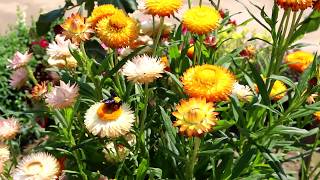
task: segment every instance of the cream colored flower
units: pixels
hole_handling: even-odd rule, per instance
[[[105,149],[104,148],[103,152],[105,155],[106,160],[110,163],[115,163],[124,161],[127,156],[129,153],[129,149],[125,147],[125,146],[121,144],[117,144],[116,147],[116,149],[113,142],[108,142],[110,143],[106,144]]]
[[[237,81],[236,83],[234,83],[232,91],[232,94],[238,97],[239,100],[243,101],[247,101],[247,102],[251,101],[251,100],[253,97],[253,93],[250,88],[249,86],[239,84]]]
[[[18,164],[16,168],[13,173],[13,180],[53,180],[57,178],[59,173],[60,173],[60,166],[56,158],[51,155],[47,153],[41,152],[37,153],[34,153],[24,157],[23,158]]]
[[[129,106],[125,104],[121,105],[111,104],[107,104],[99,102],[91,106],[87,111],[85,115],[85,120],[84,122],[86,127],[93,135],[97,135],[101,137],[106,137],[115,138],[124,135],[130,131],[135,119],[133,112],[130,110]]]
[[[0,139],[1,141],[6,140],[10,140],[14,138],[20,130],[20,125],[18,121],[14,118],[10,118],[6,119],[0,120]]]
[[[76,84],[70,85],[70,83],[65,84],[63,81],[60,81],[60,86],[56,86],[52,89],[53,90],[46,95],[46,100],[45,100],[48,104],[49,105],[55,108],[61,109],[63,108],[70,107],[76,100],[79,94],[79,88]]]
[[[67,67],[68,68],[73,68],[77,67],[77,62],[72,56],[69,50],[69,48],[74,49],[76,48],[76,45],[71,43],[72,42],[68,39],[69,40],[65,40],[65,36],[59,35],[57,35],[54,42],[50,43],[48,47],[47,52],[49,56],[48,62],[51,66],[55,66],[61,68]]]
[[[10,159],[10,152],[8,146],[3,144],[0,144],[0,164],[4,163]]]
[[[153,58],[146,55],[141,55],[143,56],[137,56],[130,61],[129,61],[123,66],[122,73],[125,76],[127,76],[127,79],[136,83],[150,83],[154,81],[156,79],[162,77],[161,73],[164,73],[164,66],[160,61],[158,58]]]
[[[27,51],[23,54],[18,51],[14,54],[14,56],[12,60],[8,59],[10,60],[8,60],[10,64],[7,66],[12,69],[17,69],[24,66],[28,64],[28,63],[32,58],[32,53],[28,53],[28,51]]]
[[[9,82],[11,87],[14,89],[19,89],[23,86],[24,86],[28,78],[28,73],[26,69],[24,68],[20,68],[16,70],[11,74]]]

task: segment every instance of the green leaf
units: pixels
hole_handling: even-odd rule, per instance
[[[289,41],[289,44],[293,43],[295,41],[300,37],[307,33],[309,33],[317,30],[320,26],[320,11],[314,10],[302,23],[300,27],[295,31],[292,37]]]
[[[143,159],[141,163],[140,163],[138,168],[137,171],[137,175],[136,179],[139,180],[144,180],[146,173],[148,169],[148,161],[145,159]]]
[[[46,34],[50,29],[51,25],[53,22],[54,21],[61,17],[63,17],[65,10],[64,8],[59,8],[61,9],[57,9],[44,14],[41,14],[39,17],[38,21],[36,23],[36,30],[38,35],[41,36]]]
[[[308,131],[304,129],[300,129],[295,127],[290,127],[282,125],[278,125],[280,126],[276,126],[273,130],[271,130],[270,134],[276,134],[293,135],[304,135],[308,133]]]
[[[234,168],[232,170],[232,174],[231,179],[234,179],[239,176],[242,172],[243,171],[250,165],[254,158],[257,153],[257,148],[253,148],[247,147],[245,151],[241,156],[235,163]]]

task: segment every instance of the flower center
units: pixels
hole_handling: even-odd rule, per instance
[[[116,104],[107,104],[103,103],[99,108],[98,107],[97,114],[101,120],[108,121],[113,121],[120,117],[122,113],[122,110],[120,106]]]
[[[41,162],[37,161],[33,162],[32,162],[26,166],[26,169],[28,173],[29,174],[31,175],[38,174],[43,171],[43,167],[44,168]]]
[[[119,18],[110,18],[109,23],[109,25],[113,28],[117,30],[120,30],[124,28],[127,24],[126,20]]]
[[[216,83],[219,77],[217,77],[217,75],[215,71],[210,69],[204,69],[202,70],[197,72],[195,76],[195,79],[200,82],[204,84],[212,84]]]
[[[192,108],[191,110],[187,112],[184,116],[184,118],[187,122],[194,123],[200,123],[206,116],[206,114],[199,108]]]

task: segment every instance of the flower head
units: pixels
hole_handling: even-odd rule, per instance
[[[90,28],[90,25],[85,21],[87,20],[78,13],[75,14],[73,14],[65,20],[65,22],[60,26],[64,29],[63,34],[67,37],[65,38],[71,39],[72,42],[78,44],[82,41],[88,40],[90,38],[90,34],[93,32]]]
[[[314,1],[313,8],[316,10],[320,11],[320,0],[316,0],[318,1]]]
[[[320,123],[320,111],[318,111],[313,114],[315,120]]]
[[[90,23],[92,28],[95,28],[97,23],[101,20],[105,18],[107,18],[111,16],[115,13],[117,12],[121,12],[120,10],[116,8],[113,5],[109,4],[105,4],[107,5],[102,5],[97,7],[93,9],[91,16],[87,19],[88,23]]]
[[[51,155],[47,153],[41,152],[37,153],[34,153],[24,157],[23,158],[18,164],[16,168],[13,173],[13,179],[16,180],[28,179],[43,180],[48,180],[55,179],[57,178],[59,173],[60,173],[60,167],[58,162],[56,158]]]
[[[183,16],[183,24],[190,32],[195,33],[200,35],[205,34],[211,32],[216,29],[219,25],[219,21],[221,20],[221,17],[219,13],[215,8],[207,6],[202,6],[200,7],[194,7],[186,11],[184,15]]]
[[[217,102],[222,101],[228,100],[235,82],[235,78],[233,74],[226,69],[222,67],[214,65],[204,64],[206,65],[197,66],[189,68],[183,75],[181,79],[184,86],[184,89],[187,94],[192,97],[200,97],[205,98],[209,101]]]
[[[38,100],[42,98],[47,91],[47,86],[45,82],[41,82],[43,83],[40,83],[36,85],[32,88],[32,98],[36,100]]]
[[[49,56],[48,62],[51,66],[55,66],[61,68],[65,67],[70,68],[74,68],[77,66],[77,62],[72,56],[69,50],[69,46],[71,48],[76,48],[76,45],[71,43],[72,42],[68,39],[69,40],[65,40],[65,36],[59,35],[58,34],[55,38],[55,42],[50,43],[48,47],[47,52]]]
[[[207,103],[205,99],[197,98],[192,98],[188,100],[182,100],[179,105],[176,106],[177,111],[176,111],[172,113],[177,119],[173,124],[174,126],[179,127],[179,129],[180,133],[184,134],[190,137],[195,136],[199,136],[203,135],[203,134],[211,131],[213,126],[217,125],[218,118],[216,117],[218,114],[215,110],[215,109],[212,102]]]
[[[2,164],[10,159],[10,152],[8,146],[4,144],[0,144],[0,164]]]
[[[20,125],[18,121],[14,118],[7,118],[9,119],[4,119],[0,120],[0,141],[7,140],[9,140],[14,139],[17,134],[20,130]]]
[[[46,100],[45,100],[48,104],[49,105],[55,108],[61,109],[63,108],[70,107],[76,100],[79,94],[79,88],[76,84],[70,85],[70,83],[66,84],[62,81],[60,81],[60,86],[57,86],[53,87],[52,91],[47,94],[46,96]]]
[[[122,12],[118,12],[120,13],[116,13],[109,18],[105,18],[99,21],[96,28],[98,37],[109,47],[112,48],[120,48],[125,47],[131,44],[138,36],[138,27],[137,22],[133,19],[127,16]]]
[[[312,7],[313,3],[313,0],[277,0],[277,4],[282,7],[282,8],[287,9],[291,8],[293,11],[304,10],[308,8],[308,7]]]
[[[27,65],[28,63],[32,58],[32,53],[28,53],[28,51],[27,51],[23,54],[18,51],[14,54],[14,56],[12,60],[8,60],[10,64],[8,66],[12,69],[17,69]]]
[[[314,55],[311,53],[303,51],[295,51],[297,52],[290,53],[290,54],[286,56],[285,63],[287,63],[290,68],[298,72],[302,72],[306,69],[307,69],[310,64],[312,64],[312,63],[314,59]]]
[[[233,86],[232,93],[233,95],[237,96],[237,97],[239,100],[248,102],[251,101],[252,97],[253,97],[253,93],[250,88],[249,86],[239,84],[237,81],[236,84],[235,82]]]
[[[19,89],[23,86],[24,86],[28,78],[28,73],[26,69],[22,67],[23,68],[20,68],[16,70],[11,74],[9,82],[11,87],[15,89]]]
[[[158,15],[159,16],[169,16],[174,14],[182,5],[182,0],[146,0],[145,3],[147,13],[152,15],[154,16]]]
[[[122,162],[126,157],[129,153],[129,149],[125,147],[125,146],[121,144],[117,144],[115,148],[115,146],[113,142],[108,142],[110,143],[106,144],[105,149],[104,148],[103,152],[105,155],[106,160],[110,163],[115,163]]]
[[[254,46],[252,45],[248,45],[245,49],[240,52],[240,55],[243,57],[248,58],[250,59],[254,57],[256,50]]]
[[[286,94],[287,88],[284,83],[278,80],[276,80],[274,84],[270,93],[270,95],[271,99],[275,101],[279,100],[285,96]]]
[[[113,101],[111,100],[97,103],[91,106],[87,111],[85,115],[85,125],[89,132],[90,132],[94,135],[99,135],[97,136],[104,137],[115,138],[124,135],[129,132],[134,123],[135,119],[134,115],[127,104],[123,104],[117,99]]]
[[[122,73],[125,76],[127,76],[127,79],[136,83],[149,83],[153,82],[156,78],[162,77],[161,73],[163,73],[165,67],[158,58],[153,58],[146,55],[141,55],[143,56],[137,56],[130,61],[129,61],[123,66]]]

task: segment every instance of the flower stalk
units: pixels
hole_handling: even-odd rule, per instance
[[[194,167],[196,163],[197,159],[197,155],[200,147],[201,141],[202,140],[198,137],[194,137],[194,148],[192,152],[190,153],[192,153],[189,159],[189,162],[187,168],[188,168],[187,171],[187,176],[186,176],[188,180],[192,180],[193,179],[193,175]]]

